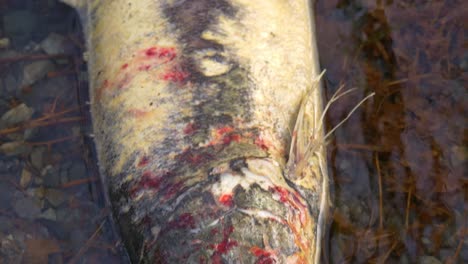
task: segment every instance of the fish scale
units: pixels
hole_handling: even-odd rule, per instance
[[[115,217],[133,263],[319,263],[324,221],[328,206],[328,179],[323,142],[321,87],[311,2],[307,1],[272,0],[264,1],[230,0],[65,0],[81,13],[87,40],[92,120],[102,177],[107,186]],[[316,146],[309,153],[297,144]]]

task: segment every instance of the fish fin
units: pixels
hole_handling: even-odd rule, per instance
[[[344,96],[356,90],[356,87],[343,92],[344,86],[340,86],[330,99],[322,110],[316,107],[313,109],[311,104],[321,93],[314,90],[319,87],[320,80],[324,73],[323,71],[317,79],[313,87],[306,91],[301,103],[292,134],[288,161],[286,165],[286,176],[293,184],[312,191],[320,191],[323,187],[323,180],[328,181],[327,171],[325,167],[326,163],[325,159],[326,155],[324,147],[334,131],[350,118],[353,113],[366,101],[376,93],[373,93],[368,95],[358,103],[354,107],[342,121],[325,134],[324,127],[325,116],[330,108],[331,105]]]
[[[313,86],[306,90],[304,95],[301,100],[301,102],[291,137],[291,140],[289,154],[289,158],[286,167],[287,171],[286,175],[288,179],[296,184],[305,176],[302,173],[310,158],[310,156],[316,148],[322,145],[319,139],[323,136],[323,132],[318,130],[322,127],[317,121],[317,114],[313,108],[313,96],[321,101],[321,91],[318,91],[320,85],[320,81],[325,72],[324,70],[314,82]]]

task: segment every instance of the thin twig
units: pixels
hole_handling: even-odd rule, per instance
[[[383,229],[383,199],[382,182],[382,178],[380,169],[380,165],[377,153],[375,156],[375,160],[377,171],[378,176],[379,194],[379,228],[382,229]]]
[[[76,138],[81,137],[79,136],[71,135],[73,136],[69,136],[56,139],[47,141],[39,142],[27,142],[27,144],[32,146],[45,145],[50,145],[62,142]]]
[[[44,54],[29,54],[27,55],[22,55],[14,57],[0,59],[0,65],[2,64],[6,64],[15,62],[31,60],[39,60],[54,59],[67,58],[70,56],[66,54],[56,54],[52,55]]]
[[[80,179],[68,182],[61,185],[61,188],[67,188],[72,187],[83,184],[94,182],[98,180],[98,178],[96,177],[90,177],[88,178]]]
[[[337,142],[336,147],[339,148],[355,150],[361,150],[379,152],[389,152],[391,151],[387,148],[380,146],[374,145],[356,144],[338,143]]]
[[[405,226],[407,230],[409,226],[409,213],[411,200],[412,192],[412,188],[411,186],[408,192],[407,202],[406,206],[405,219]]]
[[[0,130],[0,135],[5,135],[13,133],[18,132],[25,129],[38,127],[42,127],[59,124],[62,123],[66,123],[79,121],[83,121],[85,119],[82,117],[71,117],[67,118],[63,118],[56,120],[41,120],[41,122],[37,122],[37,120],[32,120],[32,121],[22,125],[5,129]]]
[[[80,249],[76,255],[69,261],[69,264],[73,264],[77,263],[83,254],[88,250],[91,245],[91,244],[95,239],[104,225],[106,221],[106,219],[104,219],[96,230],[86,242]]]

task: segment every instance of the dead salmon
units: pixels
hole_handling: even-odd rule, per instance
[[[92,119],[100,166],[120,231],[133,263],[319,263],[324,222],[329,204],[329,186],[324,141],[322,92],[311,0],[137,0],[65,0],[81,11],[87,40]]]

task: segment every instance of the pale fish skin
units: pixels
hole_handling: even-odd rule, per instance
[[[130,256],[134,263],[319,263],[324,224],[329,202],[329,186],[323,141],[322,99],[312,3],[305,0],[84,0],[64,0],[81,11],[87,37],[92,119],[101,172],[107,185],[114,213]],[[308,142],[314,145],[310,155],[303,155]]]

